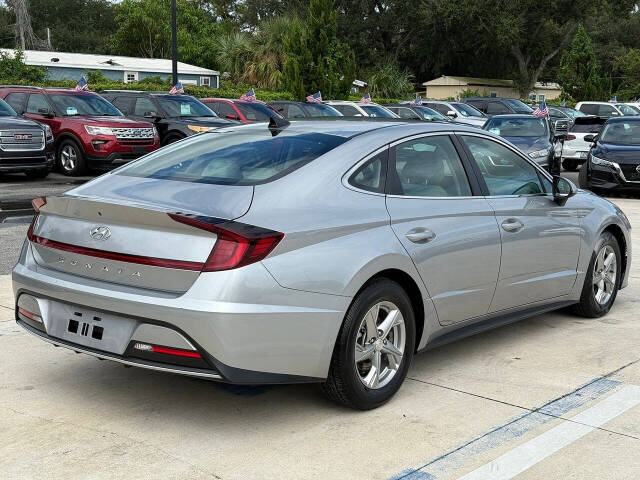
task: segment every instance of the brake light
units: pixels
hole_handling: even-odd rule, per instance
[[[277,245],[283,238],[285,234],[271,230],[231,221],[221,221],[217,223],[213,223],[205,217],[191,217],[175,214],[168,214],[173,220],[193,227],[215,233],[218,237],[208,258],[202,268],[202,272],[222,271],[241,267],[264,259]]]
[[[567,135],[565,140],[569,141],[570,140],[575,140],[577,137],[575,135],[569,134]]]

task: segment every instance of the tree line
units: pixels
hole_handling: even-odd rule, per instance
[[[228,72],[230,80],[265,88],[287,90],[299,98],[320,89],[326,98],[344,96],[354,77],[368,82],[373,95],[389,97],[409,96],[423,82],[444,74],[512,79],[524,97],[536,81],[560,81],[567,99],[640,96],[640,13],[635,1],[619,0],[383,0],[178,0],[178,40],[180,61]],[[49,27],[53,49],[60,51],[168,58],[170,54],[170,0],[124,0],[116,4],[105,0],[27,0],[33,31],[42,39]],[[0,6],[0,46],[15,47],[11,2]]]

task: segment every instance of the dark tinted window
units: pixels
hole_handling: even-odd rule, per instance
[[[534,138],[544,137],[549,135],[547,119],[532,116],[527,118],[499,117],[494,117],[488,120],[483,129],[490,131],[490,132],[503,137],[530,137]]]
[[[484,117],[484,115],[477,109],[471,105],[467,105],[463,103],[452,103],[451,105],[464,117]]]
[[[409,108],[405,107],[390,107],[388,108],[400,117],[400,118],[413,119],[421,119],[419,115]]]
[[[425,105],[430,108],[444,115],[446,115],[449,110],[451,110],[448,105],[435,103],[426,103]]]
[[[285,175],[324,154],[345,142],[347,138],[327,134],[283,131],[274,137],[268,128],[258,130],[217,132],[211,132],[191,137],[154,152],[118,170],[117,174],[190,182],[232,185],[253,185],[266,182]]]
[[[25,109],[26,113],[37,114],[41,114],[40,110],[45,110],[49,112],[50,108],[49,104],[43,94],[34,94],[30,94],[30,95]]]
[[[388,150],[385,151],[378,154],[373,158],[368,161],[355,172],[351,176],[349,180],[350,184],[358,188],[365,190],[379,193],[383,193],[385,188],[386,165],[388,154]]]
[[[600,137],[602,142],[629,145],[640,145],[640,122],[636,121],[616,121],[614,122],[609,122],[605,125]]]
[[[433,121],[431,120],[446,121],[450,121],[449,117],[444,116],[444,115],[437,111],[428,107],[422,106],[414,106],[412,110],[419,114],[426,120]]]
[[[449,137],[445,136],[430,136],[405,142],[394,147],[395,157],[394,166],[390,169],[396,180],[389,184],[394,186],[390,193],[409,196],[434,197],[446,197],[471,196],[471,190],[461,161]]]
[[[192,97],[184,95],[168,95],[164,95],[155,97],[162,108],[170,117],[182,117],[205,116],[217,116],[214,112],[204,104],[198,100]]]
[[[598,133],[602,130],[603,124],[594,122],[595,123],[586,123],[588,124],[580,123],[576,123],[571,127],[570,131],[577,133]]]
[[[130,113],[130,106],[132,98],[127,96],[120,96],[115,98],[110,102],[117,108],[125,115]]]
[[[278,117],[278,113],[266,105],[261,103],[246,103],[238,102],[234,105],[240,110],[247,120],[254,121],[268,121],[272,117]]]
[[[139,116],[144,117],[145,115],[157,113],[156,111],[157,109],[154,103],[150,98],[146,97],[139,97],[135,99],[134,114],[135,116]]]
[[[350,105],[332,105],[333,107],[343,114],[343,116],[362,116],[362,114],[359,110],[354,107]]]
[[[511,113],[511,112],[508,107],[503,104],[500,102],[488,102],[487,104],[486,113],[489,114],[498,114]]]
[[[25,102],[28,94],[20,92],[13,92],[6,95],[5,101],[17,112],[22,112],[25,106]]]
[[[533,109],[524,103],[520,100],[514,99],[504,99],[504,102],[510,106],[512,110],[516,113],[528,114],[533,112]]]
[[[295,104],[288,104],[287,118],[305,118],[306,115],[300,106]]]
[[[0,100],[0,116],[14,116],[17,114],[14,110],[9,104],[2,100]]]
[[[237,113],[231,105],[225,102],[216,102],[208,105],[213,107],[216,111],[220,117],[227,118],[232,118],[226,116],[231,115],[233,119],[238,119]]]
[[[475,108],[482,112],[486,113],[486,102],[483,101],[471,100],[464,102],[471,105]]]
[[[542,187],[536,169],[525,160],[508,148],[492,140],[465,135],[461,137],[468,147],[481,172],[489,191],[490,195],[498,196],[511,195],[531,195],[543,193]]]
[[[308,103],[304,105],[308,114],[312,117],[328,117],[343,116],[340,112],[331,106],[318,103]]]

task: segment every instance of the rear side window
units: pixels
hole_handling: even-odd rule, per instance
[[[4,100],[17,112],[24,112],[25,102],[28,94],[20,92],[13,92],[8,94]]]
[[[598,105],[590,104],[582,104],[579,108],[579,110],[587,114],[592,115],[597,115],[598,113]]]
[[[499,114],[510,113],[510,111],[508,107],[499,102],[488,102],[486,112],[489,114]]]
[[[388,150],[386,149],[373,157],[352,174],[348,182],[355,187],[363,190],[380,193],[384,193],[386,172],[387,166]]]
[[[271,181],[281,177],[308,163],[344,143],[347,139],[337,135],[303,132],[291,132],[283,131],[275,136],[266,127],[258,130],[211,132],[191,137],[147,155],[141,159],[117,170],[117,174],[148,178],[227,185],[254,185]]]
[[[359,110],[354,107],[350,105],[332,105],[333,107],[343,114],[343,116],[362,116],[362,114]]]
[[[131,101],[131,97],[124,96],[120,96],[110,101],[117,108],[124,114],[129,114],[130,107]]]

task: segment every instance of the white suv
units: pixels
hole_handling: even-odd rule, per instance
[[[602,102],[588,101],[586,102],[580,102],[576,104],[576,109],[588,115],[594,115],[607,118],[619,116],[633,116],[640,115],[640,112],[634,108],[626,104],[619,102],[615,103],[611,102]]]
[[[343,116],[350,117],[366,117],[389,118],[400,118],[400,117],[385,107],[373,102],[369,103],[358,102],[337,100],[330,100],[322,103],[324,103],[331,106],[341,112]]]

